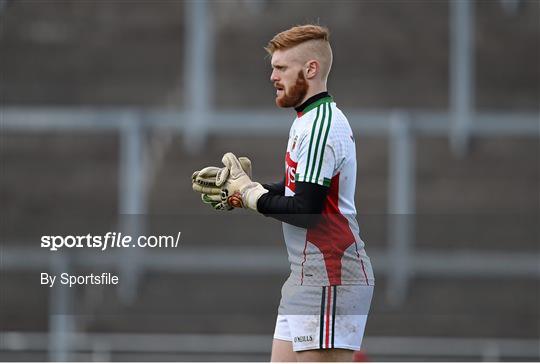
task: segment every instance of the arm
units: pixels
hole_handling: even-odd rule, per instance
[[[285,192],[285,177],[282,181],[274,183],[264,184],[263,183],[263,187],[267,189],[269,192],[269,194],[278,195],[284,196]]]
[[[266,216],[300,227],[307,228],[315,226],[319,220],[329,188],[318,184],[303,182],[297,182],[296,187],[295,196],[285,196],[272,193],[272,192],[262,195],[257,202],[257,210]]]

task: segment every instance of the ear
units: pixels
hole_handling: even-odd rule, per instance
[[[320,65],[318,61],[316,60],[311,60],[307,62],[306,63],[304,68],[305,78],[307,79],[311,79],[315,77],[319,74],[320,70]]]

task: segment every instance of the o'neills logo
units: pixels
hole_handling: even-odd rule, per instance
[[[310,335],[306,336],[302,336],[294,337],[294,342],[308,342],[313,341],[313,337]]]
[[[286,157],[286,173],[285,180],[287,189],[288,187],[291,191],[295,192],[295,173],[296,175],[297,162],[294,162],[291,158],[289,152],[287,152]]]

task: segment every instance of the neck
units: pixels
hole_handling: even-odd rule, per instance
[[[311,97],[318,94],[322,92],[326,92],[327,90],[326,85],[324,84],[318,84],[316,85],[310,85],[308,89],[308,91],[302,101],[295,106],[296,107],[300,106],[301,105],[307,100]]]

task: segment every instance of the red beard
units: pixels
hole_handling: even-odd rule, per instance
[[[283,95],[276,97],[276,105],[279,107],[286,108],[298,106],[302,102],[306,95],[308,91],[308,85],[306,80],[303,75],[302,71],[299,71],[297,79],[295,83],[288,92],[283,88]]]

